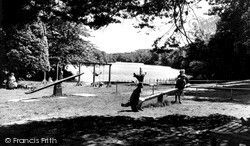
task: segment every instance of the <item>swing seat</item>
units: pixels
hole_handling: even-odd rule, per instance
[[[91,87],[99,87],[99,88],[103,86],[104,84],[104,83],[100,81],[100,82],[91,83]]]

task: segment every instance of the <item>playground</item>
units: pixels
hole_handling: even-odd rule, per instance
[[[53,86],[47,88],[32,94],[24,94],[29,90],[25,89],[19,89],[11,90],[1,89],[0,102],[1,115],[0,123],[1,125],[0,136],[21,137],[29,138],[34,136],[38,138],[45,137],[53,137],[58,139],[58,143],[66,144],[70,143],[75,144],[83,143],[84,145],[93,144],[118,144],[123,145],[136,144],[144,144],[150,142],[155,142],[160,144],[171,143],[177,143],[181,141],[185,143],[196,144],[198,145],[202,143],[209,144],[208,130],[224,124],[233,120],[238,120],[242,117],[248,119],[250,111],[250,96],[249,91],[236,90],[232,92],[231,90],[215,90],[210,89],[190,88],[186,90],[182,99],[182,104],[174,104],[170,102],[174,100],[174,95],[164,96],[164,106],[155,104],[158,99],[154,99],[144,102],[142,106],[143,111],[137,112],[132,112],[130,108],[121,107],[121,102],[126,102],[137,85],[131,83],[123,84],[113,84],[108,88],[104,86],[100,88],[87,85],[80,86],[76,86],[76,82],[62,82],[62,96],[51,96],[53,92]],[[153,88],[152,86],[144,86],[141,96],[145,97],[173,88],[173,86],[161,85]],[[39,82],[32,82],[36,87],[45,86]],[[205,87],[211,86],[211,84],[201,84]],[[136,137],[131,136],[136,133]],[[119,133],[117,137],[115,133]],[[17,124],[21,126],[15,126]]]

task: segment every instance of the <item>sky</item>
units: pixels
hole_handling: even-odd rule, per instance
[[[123,23],[111,24],[98,30],[94,31],[91,32],[91,37],[89,39],[99,50],[104,51],[107,53],[118,53],[129,52],[134,51],[140,49],[151,49],[154,41],[158,37],[162,35],[168,31],[170,29],[171,25],[162,25],[161,21],[165,21],[163,20],[157,20],[158,26],[156,30],[150,30],[152,29],[146,30],[147,29],[141,30],[138,28],[134,28],[132,24],[133,24],[134,20],[123,20]],[[200,17],[204,17],[206,20],[206,16],[204,16],[204,13],[206,13],[209,6],[205,1],[202,1],[197,5],[202,7],[202,9],[194,9],[197,16]],[[191,15],[190,17],[195,17]]]
[[[108,53],[123,52],[129,52],[133,51],[137,49],[145,49],[150,48],[150,47],[157,36],[153,34],[148,35],[144,33],[139,33],[140,30],[134,28],[130,20],[123,20],[125,21],[120,24],[111,24],[108,26],[96,31],[92,32],[91,35],[94,36],[90,39],[92,43],[94,43],[98,48],[100,50],[104,51]]]

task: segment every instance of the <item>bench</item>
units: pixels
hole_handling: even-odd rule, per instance
[[[212,130],[210,130],[211,141],[211,145],[214,146],[220,145],[223,140],[225,140],[227,141],[227,145],[234,146],[238,146],[243,144],[246,146],[250,146],[250,127],[246,126],[243,126],[240,122],[234,121],[222,126],[216,128]]]

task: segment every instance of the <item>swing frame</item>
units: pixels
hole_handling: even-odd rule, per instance
[[[104,63],[95,63],[81,62],[82,63],[78,63],[79,69],[79,74],[81,70],[81,68],[80,70],[81,65],[88,65],[93,66],[93,80],[92,85],[94,85],[96,77],[96,74],[95,76],[96,72],[96,66],[103,66],[103,67],[107,65],[109,66],[109,73],[107,87],[110,87],[111,85],[111,68],[112,64]],[[78,82],[77,84],[80,84],[81,80],[80,82],[80,77],[79,75]]]

